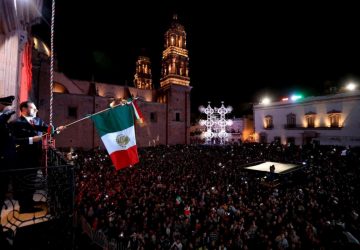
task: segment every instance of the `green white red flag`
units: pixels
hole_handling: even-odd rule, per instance
[[[100,136],[107,150],[114,165],[117,170],[133,165],[139,162],[135,135],[134,118],[139,111],[136,111],[133,102],[130,104],[120,105],[98,114],[94,115],[91,117]]]

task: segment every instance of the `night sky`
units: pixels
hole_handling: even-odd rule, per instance
[[[222,100],[234,107],[237,114],[241,114],[246,106],[241,103],[257,103],[262,95],[267,94],[279,98],[294,91],[303,93],[307,96],[321,94],[327,84],[341,85],[350,80],[357,81],[360,71],[360,42],[359,35],[360,19],[355,6],[323,5],[287,5],[274,3],[263,5],[259,3],[245,5],[241,2],[227,1],[214,1],[213,5],[206,1],[195,2],[199,6],[194,6],[194,1],[169,1],[162,4],[157,1],[132,1],[125,5],[123,1],[57,1],[56,9],[55,46],[59,69],[71,78],[89,80],[94,76],[95,81],[124,85],[125,81],[132,86],[136,57],[141,54],[151,57],[153,70],[153,82],[159,87],[161,53],[163,49],[163,35],[169,26],[174,12],[178,14],[180,23],[185,26],[190,60],[190,73],[192,89],[192,110],[196,111],[198,106],[211,101],[216,105]],[[34,27],[33,31],[45,41],[49,42],[49,26],[44,22]],[[44,19],[50,20],[50,6],[47,2],[44,11]]]

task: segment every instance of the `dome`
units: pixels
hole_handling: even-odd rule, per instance
[[[177,14],[174,14],[173,16],[173,20],[170,27],[166,33],[173,33],[182,34],[184,33],[185,35],[185,30],[183,25],[182,25],[178,22],[178,18]]]

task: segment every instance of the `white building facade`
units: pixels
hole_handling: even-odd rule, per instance
[[[256,141],[266,143],[277,141],[283,144],[292,143],[298,145],[302,145],[310,143],[318,143],[324,145],[360,146],[360,91],[343,93],[332,95],[305,98],[294,101],[289,100],[267,104],[262,104],[254,105],[254,121],[255,125]]]

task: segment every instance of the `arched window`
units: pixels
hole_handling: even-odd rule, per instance
[[[313,128],[315,127],[315,123],[316,113],[314,112],[309,112],[305,114],[305,117],[308,129],[309,128]]]
[[[182,48],[183,46],[183,40],[181,35],[179,38],[179,47]]]
[[[267,143],[267,134],[263,132],[262,131],[259,135],[259,142],[262,143]]]
[[[332,110],[328,112],[328,116],[330,124],[330,127],[334,128],[341,127],[340,121],[341,115],[341,111]]]
[[[292,113],[291,113],[287,115],[287,127],[290,128],[295,128],[296,126],[296,115]]]
[[[264,124],[264,128],[267,129],[272,129],[273,127],[273,117],[270,115],[266,115],[268,116],[265,116]]]

